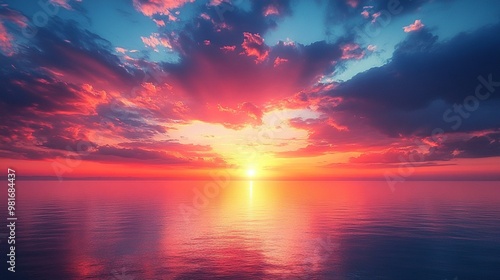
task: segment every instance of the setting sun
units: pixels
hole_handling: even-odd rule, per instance
[[[248,177],[254,177],[256,173],[255,169],[248,169],[247,172]]]

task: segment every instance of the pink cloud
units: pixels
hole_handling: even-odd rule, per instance
[[[353,8],[356,8],[358,6],[359,2],[358,0],[347,0],[347,4]]]
[[[359,45],[352,43],[341,46],[343,47],[342,48],[342,55],[341,59],[358,59],[358,60],[364,57],[364,53],[362,49],[361,49]]]
[[[363,10],[365,11],[361,12],[361,15],[365,18],[369,18],[370,15],[368,11],[367,10]]]
[[[221,22],[223,23],[215,23],[215,25],[217,32],[221,32],[223,30],[232,30],[232,27],[225,22]],[[213,23],[213,20],[212,21]]]
[[[415,164],[422,161],[420,159],[428,158],[428,154],[424,154],[415,150],[410,150],[410,151],[402,149],[395,148],[391,148],[391,149],[383,151],[377,152],[367,152],[362,154],[357,157],[350,158],[349,163],[376,164],[401,163],[402,161],[401,159],[409,158],[416,159]]]
[[[115,48],[116,52],[124,54],[126,54],[124,53],[128,51],[124,48],[120,47],[117,47]]]
[[[13,51],[12,38],[8,33],[1,21],[0,23],[0,48],[5,54],[9,56],[13,54],[14,50]]]
[[[68,10],[72,10],[72,7],[69,5],[67,0],[50,0],[51,3],[58,5]]]
[[[237,46],[232,45],[234,46],[224,46],[220,48],[221,50],[227,52],[234,51],[236,47]]]
[[[174,20],[177,18],[172,15],[171,11],[179,8],[186,4],[195,0],[149,0],[145,1],[137,0],[133,0],[134,7],[139,11],[145,15],[150,17],[156,14],[164,15],[168,15],[170,20]]]
[[[227,127],[240,128],[245,125],[258,123],[258,114],[250,110],[251,106],[242,104],[249,102],[259,108],[268,108],[270,100],[280,100],[296,93],[308,86],[310,81],[317,81],[323,74],[325,69],[332,66],[332,62],[340,59],[342,52],[338,46],[322,46],[320,51],[328,52],[326,58],[312,64],[305,58],[307,54],[317,50],[313,50],[300,44],[294,44],[290,41],[278,43],[280,51],[272,54],[270,47],[266,45],[259,34],[245,33],[243,43],[241,47],[233,45],[217,46],[221,51],[214,53],[212,49],[202,47],[192,52],[188,55],[189,62],[183,68],[171,73],[169,80],[174,92],[180,94],[190,110],[186,117],[192,120],[199,120],[210,123],[220,123]],[[299,104],[304,108],[311,104]],[[199,44],[203,46],[203,38]]]
[[[13,23],[22,28],[24,28],[27,26],[28,20],[27,18],[17,11],[10,9],[6,6],[2,8],[2,12],[0,15],[0,48],[5,54],[9,56],[14,53],[14,39],[11,34],[9,34],[6,28],[3,23],[4,21],[8,21]]]
[[[422,20],[415,20],[415,22],[414,23],[407,26],[403,27],[404,31],[405,32],[407,33],[416,31],[421,30],[425,25],[420,21]]]
[[[206,20],[211,20],[210,16],[208,14],[204,13],[203,13],[199,16],[202,18]]]
[[[157,49],[157,46],[161,46],[172,49],[172,47],[168,39],[161,37],[160,38],[158,33],[153,33],[151,36],[147,37],[141,37],[142,42],[147,46],[148,46],[154,49]]]
[[[204,45],[209,46],[207,45],[211,45],[211,41],[209,40],[204,40]]]
[[[111,65],[93,56],[86,52],[74,48],[68,44],[54,45],[54,51],[58,53],[60,59],[68,62],[72,66],[69,68],[58,64],[46,66],[42,69],[53,75],[56,75],[58,80],[70,83],[79,84],[88,83],[92,80],[92,85],[96,88],[107,90],[124,90],[129,88],[131,82],[130,77],[122,68]]]
[[[165,22],[163,20],[159,20],[153,19],[153,21],[158,25],[156,26],[161,26],[159,27],[164,26],[165,26]]]
[[[249,116],[255,120],[259,123],[261,123],[261,120],[263,113],[258,107],[253,104],[249,102],[245,102],[239,106],[239,109],[244,112]]]
[[[222,4],[223,0],[210,0],[209,4],[207,5],[213,6],[217,6],[221,4]]]
[[[268,56],[269,52],[269,48],[264,44],[264,39],[258,34],[253,34],[248,32],[244,32],[244,40],[242,44],[243,49],[247,56],[255,56],[256,58],[256,62],[261,62],[265,60]]]
[[[367,48],[368,51],[374,52],[377,48],[377,46],[375,45],[368,45]]]
[[[291,151],[279,152],[275,153],[275,156],[279,158],[294,157],[312,157],[320,155],[322,155],[335,152],[334,151],[334,150],[330,145],[326,144],[310,144],[305,147],[297,150]]]
[[[274,67],[276,67],[288,61],[287,59],[282,59],[284,58],[277,57],[274,61]]]
[[[283,42],[283,45],[286,46],[290,46],[295,47],[295,42],[291,40],[288,38],[287,37],[286,41]]]
[[[381,16],[381,12],[377,12],[377,13],[372,14],[372,21],[370,22],[375,23],[377,19],[377,18]]]
[[[22,28],[25,28],[28,24],[28,19],[23,15],[17,11],[7,8],[9,7],[4,7],[3,10],[2,14],[0,16],[0,20],[2,19],[10,21],[14,23],[18,26]]]
[[[208,117],[210,122],[219,123],[229,128],[234,129],[241,129],[245,124],[258,125],[262,125],[262,119],[263,113],[259,107],[254,104],[250,102],[245,102],[232,106],[225,106],[218,104],[215,106],[211,104],[206,104],[208,105],[199,109],[203,111],[203,114]]]
[[[274,15],[279,15],[279,12],[277,8],[273,5],[269,5],[269,7],[268,5],[264,11],[263,15],[265,16]]]

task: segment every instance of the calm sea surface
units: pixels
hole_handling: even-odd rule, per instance
[[[208,182],[76,181],[52,182],[17,181],[16,273],[7,273],[6,185],[0,195],[1,203],[0,253],[2,266],[0,279],[114,279],[121,280],[144,279],[432,279],[439,280],[500,279],[500,182],[409,182],[397,184],[393,193],[386,182],[280,182],[242,181],[229,183],[223,187]]]

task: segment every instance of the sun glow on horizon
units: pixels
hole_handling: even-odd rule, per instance
[[[254,177],[256,174],[256,170],[252,168],[251,168],[247,170],[247,176],[250,177]]]

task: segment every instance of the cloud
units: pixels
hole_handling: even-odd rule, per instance
[[[161,27],[166,25],[164,21],[165,20],[161,20],[153,19],[153,20],[157,25],[157,26]]]
[[[473,93],[478,84],[477,75],[491,75],[497,81],[500,39],[490,37],[500,30],[498,25],[460,35],[448,41],[441,41],[426,28],[407,33],[386,65],[368,70],[345,82],[324,83],[325,78],[344,66],[347,60],[362,59],[367,51],[375,52],[376,46],[361,47],[350,34],[331,40],[304,44],[282,41],[268,46],[262,37],[290,13],[289,2],[263,1],[251,2],[251,9],[241,9],[236,5],[219,18],[213,6],[202,5],[196,8],[197,15],[191,21],[161,24],[161,20],[190,1],[134,1],[141,12],[154,18],[159,31],[140,38],[148,48],[165,47],[179,55],[177,61],[153,62],[146,57],[132,59],[124,56],[130,52],[125,48],[118,47],[73,22],[54,17],[46,28],[40,28],[40,33],[11,57],[2,54],[0,85],[5,93],[0,98],[3,131],[0,135],[2,142],[8,144],[0,147],[0,156],[18,152],[18,158],[42,159],[69,154],[68,147],[76,147],[80,141],[89,141],[87,160],[102,162],[137,162],[155,164],[197,166],[228,166],[209,146],[181,144],[169,138],[176,124],[200,122],[220,124],[235,131],[262,125],[266,114],[272,109],[306,109],[317,113],[319,117],[300,117],[287,121],[291,128],[307,131],[307,145],[288,151],[275,153],[276,157],[309,157],[328,154],[363,153],[350,159],[351,164],[395,163],[401,155],[408,156],[413,151],[408,139],[427,137],[433,128],[447,126],[442,117],[443,112]],[[493,133],[451,139],[428,151],[419,151],[426,161],[447,161],[452,159],[494,156],[498,154],[498,137]],[[480,104],[482,108],[466,119],[457,131],[470,132],[488,131],[500,125],[495,115],[499,107],[498,97],[493,96]],[[368,10],[360,0],[355,6],[341,0],[348,14],[363,20],[358,13]],[[148,68],[170,74],[155,81],[144,81]],[[12,22],[20,26],[25,21],[11,13]],[[13,44],[10,36],[6,42]]]
[[[445,142],[437,148],[433,149],[433,153],[438,153],[450,158],[480,158],[500,156],[500,132],[496,131],[491,131],[483,134],[483,135],[464,137],[466,139],[450,140]]]
[[[377,46],[375,45],[368,45],[367,48],[367,50],[373,52],[377,50]]]
[[[2,90],[0,101],[2,123],[0,127],[4,132],[0,134],[1,141],[8,144],[0,146],[0,153],[11,158],[32,159],[42,159],[65,155],[76,149],[81,140],[91,143],[93,147],[105,145],[114,139],[148,139],[160,134],[166,134],[166,126],[150,122],[158,120],[168,121],[172,117],[178,117],[184,112],[178,100],[168,98],[168,86],[160,80],[153,82],[143,82],[144,86],[139,87],[144,76],[143,69],[135,69],[125,68],[118,57],[113,55],[113,51],[126,52],[123,48],[111,48],[108,42],[96,35],[82,29],[73,22],[64,22],[57,17],[45,28],[40,28],[38,35],[30,41],[31,48],[22,47],[15,57],[7,57],[0,54],[0,59],[4,62],[0,66],[0,86]],[[96,133],[101,135],[99,142],[94,139]],[[150,64],[143,64],[144,69],[148,69]],[[151,103],[151,98],[155,99],[156,103]]]
[[[383,0],[346,0],[344,1],[327,1],[326,11],[327,15],[326,19],[330,26],[336,26],[340,24],[346,26],[347,30],[353,30],[357,27],[366,22],[366,20],[371,18],[372,23],[375,23],[378,17],[382,16],[386,13],[390,13],[392,18],[399,18],[415,12],[425,6],[432,5],[439,2],[445,5],[451,4],[455,1],[445,0],[419,0],[405,1]],[[360,13],[363,17],[359,17]]]
[[[12,37],[7,31],[5,27],[0,20],[0,50],[2,50],[5,54],[9,56],[13,54],[14,52],[12,42]]]
[[[256,58],[256,62],[261,62],[265,60],[268,56],[269,52],[269,48],[265,45],[264,40],[259,34],[253,34],[248,32],[244,32],[243,34],[244,38],[242,45],[241,45],[245,53],[249,56],[255,56]]]
[[[141,37],[142,42],[147,46],[152,48],[156,50],[158,46],[162,46],[167,48],[172,49],[172,46],[168,39],[160,36],[158,33],[154,33],[148,37]]]
[[[237,46],[217,45],[213,43],[208,46],[201,45],[182,56],[180,64],[165,64],[165,71],[170,73],[170,82],[174,91],[187,98],[194,118],[206,122],[217,122],[238,127],[245,121],[249,123],[255,123],[250,115],[238,113],[242,104],[248,102],[260,108],[265,105],[271,99],[278,100],[292,95],[315,82],[323,75],[333,70],[334,61],[339,60],[341,56],[341,51],[339,45],[320,42],[306,46],[297,44],[288,44],[281,42],[266,50],[267,59],[258,63],[237,51]],[[219,106],[226,109],[222,111],[213,109]],[[285,62],[288,67],[279,67]]]
[[[350,158],[349,163],[370,164],[396,164],[408,162],[410,160],[415,165],[421,165],[425,163],[437,161],[450,161],[454,159],[465,158],[478,158],[495,157],[500,156],[500,133],[493,131],[480,136],[461,135],[457,136],[449,135],[451,139],[441,143],[430,145],[423,145],[424,151],[421,147],[415,146],[411,146],[403,148],[390,148],[387,150],[379,152],[370,152],[364,153],[359,156]]]
[[[281,57],[276,57],[276,59],[274,61],[274,67],[277,67],[282,64],[288,61],[287,59],[279,58]]]
[[[423,153],[418,152],[415,150],[411,151],[407,151],[395,149],[389,149],[388,151],[380,152],[369,153],[365,153],[359,156],[350,158],[349,163],[366,164],[383,164],[400,163],[408,161],[409,157],[413,159],[412,164],[416,165],[420,162],[424,162],[425,156]]]
[[[413,134],[428,135],[436,128],[442,128],[452,132],[452,122],[444,120],[443,115],[446,111],[462,104],[467,97],[475,95],[475,91],[481,83],[477,76],[490,77],[495,81],[500,80],[500,55],[497,50],[500,46],[500,39],[489,35],[500,31],[500,25],[496,24],[470,33],[463,33],[448,41],[441,42],[425,28],[417,32],[411,32],[406,39],[397,46],[392,58],[386,65],[368,70],[355,76],[350,80],[340,84],[330,91],[329,95],[341,97],[343,101],[334,109],[338,112],[344,112],[360,117],[360,120],[369,124],[392,136]],[[463,122],[457,131],[475,131],[494,128],[500,126],[500,120],[488,116],[498,109],[499,104],[498,95],[492,93],[490,98],[480,102],[481,109],[474,112],[467,119],[463,118]],[[354,119],[343,124],[348,126],[355,125]],[[484,44],[477,44],[477,42],[489,42]]]
[[[171,11],[179,8],[183,6],[187,3],[193,2],[195,0],[133,0],[133,4],[136,9],[145,15],[150,17],[157,14],[162,15],[171,15]],[[176,18],[171,18],[174,19]]]
[[[172,37],[173,32],[156,33],[144,38],[145,43],[153,47],[165,44],[165,40],[172,40],[172,49],[181,50],[180,62],[156,64],[139,59],[129,59],[125,56],[115,56],[116,52],[123,55],[129,51],[121,47],[114,47],[107,41],[97,35],[82,29],[75,21],[64,21],[57,17],[52,18],[47,27],[39,29],[39,35],[31,40],[32,48],[22,48],[21,59],[6,63],[4,67],[15,67],[20,74],[24,69],[33,74],[7,78],[2,83],[9,92],[22,92],[16,96],[12,94],[6,95],[4,103],[26,108],[31,115],[41,111],[56,112],[49,118],[55,121],[60,114],[77,115],[85,112],[77,112],[73,106],[85,108],[94,117],[85,119],[90,134],[92,130],[112,131],[124,139],[148,138],[166,132],[165,126],[152,125],[149,121],[162,122],[198,120],[222,124],[230,128],[239,129],[246,125],[258,125],[262,123],[262,108],[270,96],[280,97],[292,94],[329,70],[333,60],[338,59],[340,52],[337,45],[322,43],[305,46],[281,42],[273,48],[265,45],[256,29],[264,31],[273,26],[272,20],[259,24],[248,24],[255,17],[263,18],[262,8],[270,3],[256,4],[256,11],[242,12],[245,20],[228,18],[234,28],[223,34],[214,29],[213,22],[200,19],[206,26],[196,29],[188,28]],[[144,83],[137,91],[146,68],[158,67],[171,74],[168,78],[154,84]],[[41,86],[48,90],[54,90],[66,97],[53,100],[50,95],[35,94]],[[290,63],[290,67],[275,71],[274,61]],[[249,29],[245,44],[241,45],[242,34]],[[269,57],[257,65],[252,58]],[[107,127],[99,124],[101,119],[106,119]],[[245,46],[252,59],[239,53],[245,53]],[[207,45],[202,44],[205,40],[218,43]],[[282,1],[279,10],[287,11]],[[68,124],[77,120],[68,116]],[[192,42],[199,39],[201,44]],[[213,9],[205,12],[213,14]],[[95,94],[99,98],[89,98]],[[227,39],[220,40],[221,35]],[[261,80],[257,84],[254,79]]]
[[[87,157],[90,160],[98,162],[104,162],[111,163],[115,162],[119,163],[124,161],[146,164],[177,165],[196,167],[210,167],[212,168],[225,166],[225,162],[221,159],[217,157],[203,157],[203,154],[190,157],[182,157],[182,150],[188,150],[194,147],[199,150],[199,148],[193,145],[176,145],[177,149],[172,149],[172,145],[164,144],[164,150],[148,150],[141,148],[134,147],[136,148],[115,147],[108,145],[98,147],[95,152],[90,153]],[[173,155],[172,153],[181,153],[177,156]]]
[[[53,17],[46,28],[39,28],[37,35],[30,42],[31,45],[37,47],[27,48],[23,48],[19,55],[18,66],[29,69],[45,72],[47,74],[56,75],[58,79],[69,83],[82,84],[91,81],[93,86],[109,90],[129,90],[134,81],[134,74],[138,73],[121,64],[120,58],[115,55],[115,50],[110,43],[102,38],[79,27],[77,23],[73,21],[64,22],[59,17]]]
[[[269,5],[269,7],[268,5],[264,11],[263,15],[266,16],[275,15],[279,15],[279,12],[275,5]]]
[[[342,46],[342,54],[341,59],[347,60],[350,59],[354,59],[358,60],[363,58],[364,56],[364,52],[360,47],[358,44],[351,43]]]
[[[381,16],[382,13],[381,12],[377,12],[372,14],[372,18],[371,23],[373,23],[371,24],[376,23],[377,19]]]
[[[120,47],[115,47],[115,50],[119,53],[125,54],[127,51],[127,49]]]
[[[27,25],[28,20],[24,15],[17,11],[4,6],[5,7],[0,7],[0,21],[8,21],[12,22],[18,26],[22,28],[26,27]]]
[[[69,5],[68,0],[50,0],[51,3],[55,4],[64,8],[68,10],[72,10],[72,7]]]
[[[407,26],[403,27],[404,32],[408,33],[411,32],[417,31],[422,29],[425,25],[420,21],[422,20],[415,20],[415,22],[414,23]]]
[[[220,49],[227,52],[234,51],[235,51],[236,47],[237,46],[232,45],[234,46],[226,46],[220,47]]]
[[[347,4],[353,8],[356,8],[359,4],[359,0],[347,0]]]
[[[7,28],[5,23],[13,23],[21,28],[25,28],[27,25],[27,18],[19,12],[11,9],[6,6],[1,6],[0,9],[0,51],[9,56],[11,56],[15,53],[14,38]]]
[[[215,10],[211,8],[201,10],[202,17],[196,17],[180,31],[175,33],[176,37],[171,37],[172,32],[167,29],[160,34],[171,39],[173,51],[179,53],[179,62],[162,64],[164,70],[170,73],[169,82],[175,92],[184,97],[190,108],[190,117],[204,122],[221,123],[229,127],[239,128],[246,124],[256,124],[260,122],[251,115],[241,111],[242,104],[250,103],[262,109],[269,100],[280,100],[314,84],[324,75],[333,71],[342,54],[339,46],[350,43],[350,39],[340,38],[341,42],[328,42],[322,41],[307,45],[281,41],[272,46],[266,45],[261,35],[277,25],[275,19],[287,16],[290,9],[287,5],[287,1],[252,1],[252,10],[242,10],[236,6],[224,13],[224,23],[231,28],[220,30],[221,21]],[[279,15],[267,18],[262,13],[269,5],[273,5],[280,11]],[[204,41],[211,41],[207,46]],[[279,67],[285,63],[287,67]]]

